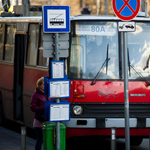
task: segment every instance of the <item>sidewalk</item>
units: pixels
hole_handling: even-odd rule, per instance
[[[0,126],[0,150],[21,150],[21,134],[15,132]],[[26,150],[34,150],[35,143],[35,139],[29,138],[31,137],[26,137]]]

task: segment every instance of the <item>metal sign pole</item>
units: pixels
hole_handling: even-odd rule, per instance
[[[125,118],[125,144],[126,150],[130,150],[130,140],[129,125],[129,104],[128,89],[128,68],[127,53],[127,47],[126,36],[126,32],[123,32],[123,49],[124,65],[124,102]]]
[[[117,128],[113,127],[111,129],[111,150],[116,150],[116,129]]]
[[[55,33],[55,44],[54,59],[57,61],[59,61],[59,34],[57,33]],[[56,122],[56,150],[60,150],[60,122]],[[60,103],[60,99],[56,99],[56,103]]]
[[[50,57],[54,59],[52,60],[59,61],[59,57],[65,58],[63,57],[68,57],[69,53],[69,34],[60,34],[61,35],[59,39],[59,33],[69,33],[70,31],[70,7],[68,6],[58,6],[44,5],[46,6],[42,6],[43,17],[43,33],[51,33],[49,34],[43,34],[43,49],[44,47],[43,56],[46,57]],[[57,122],[55,119],[56,125],[56,150],[60,150],[60,121],[58,118]],[[61,97],[57,95],[55,102],[57,103],[61,103],[60,100]],[[68,91],[69,93],[67,96],[67,97],[71,96],[69,94],[70,94],[69,89],[70,89],[70,84],[67,85],[69,85]],[[54,80],[52,71],[51,74],[52,80]],[[70,79],[69,81],[64,77],[63,79],[65,79],[70,83]],[[54,36],[52,37],[55,39],[52,39],[51,32]],[[61,18],[62,22],[60,23],[59,19],[60,20]],[[60,82],[62,80],[62,78],[60,78]],[[50,87],[50,83],[48,86]],[[53,93],[54,95],[56,94],[54,93]],[[58,40],[61,39],[60,41]],[[50,97],[50,92],[49,95]],[[60,52],[59,50],[60,48]]]

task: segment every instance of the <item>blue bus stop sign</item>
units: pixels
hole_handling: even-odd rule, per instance
[[[122,20],[127,21],[131,20],[138,14],[140,7],[140,0],[112,0],[112,4],[114,12],[116,15],[117,16]]]
[[[53,6],[45,5],[42,10],[43,12],[43,32],[46,33],[59,33],[63,32],[66,33],[70,32],[70,7],[68,6]]]

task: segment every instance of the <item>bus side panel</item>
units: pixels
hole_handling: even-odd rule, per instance
[[[27,125],[29,127],[33,127],[33,120],[34,114],[31,110],[30,107],[30,103],[31,97],[34,92],[36,88],[36,83],[39,78],[43,76],[48,76],[48,71],[43,71],[39,69],[38,70],[31,68],[32,69],[25,68],[24,73],[24,81],[23,96],[23,108],[24,124]]]
[[[3,93],[2,97],[3,95],[3,100],[4,114],[7,119],[13,120],[13,80],[14,70],[13,72],[14,68],[13,65],[8,65],[0,64],[0,87],[3,92],[1,93]]]
[[[68,138],[78,136],[106,136],[110,137],[111,135],[111,130],[110,128],[100,129],[95,129],[79,128],[67,128],[66,131],[66,138]],[[149,128],[145,129],[136,129],[130,128],[130,136],[136,136],[149,137],[150,130]],[[116,128],[116,136],[119,137],[124,137],[125,135],[125,129],[123,128]]]
[[[96,81],[96,84],[92,85],[91,84],[92,81],[74,81],[74,98],[76,94],[79,94],[82,89],[80,87],[81,84],[83,88],[82,94],[85,94],[85,98],[81,99],[74,99],[74,102],[88,102],[92,103],[96,102],[115,103],[124,103],[124,82],[122,81]],[[149,96],[150,98],[150,86],[147,86],[145,82],[141,81],[129,81],[129,102],[137,102],[141,103],[146,102],[150,102]]]

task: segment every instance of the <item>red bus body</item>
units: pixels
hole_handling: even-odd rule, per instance
[[[71,46],[68,76],[71,80],[71,96],[69,100],[71,103],[71,118],[69,122],[64,122],[67,128],[67,137],[78,136],[111,136],[111,127],[116,127],[116,137],[125,137],[125,103],[124,88],[123,43],[123,35],[120,31],[119,33],[117,25],[118,21],[113,17],[101,17],[100,21],[96,16],[80,16],[72,18]],[[146,35],[149,31],[147,30],[149,19],[147,21],[143,18],[137,18],[134,20],[136,23],[136,32],[127,32],[127,43],[129,71],[128,70],[129,79],[128,83],[129,101],[129,114],[130,136],[132,136],[133,141],[140,140],[135,144],[140,144],[142,137],[149,137],[150,129],[149,118],[150,113],[149,109],[150,105],[150,88],[149,84],[150,78],[147,72],[149,69],[149,54],[150,54],[148,46],[149,40],[148,36]],[[98,60],[97,69],[90,65]],[[90,59],[88,59],[88,54],[90,54]],[[97,70],[95,73],[93,69]],[[96,53],[96,55],[92,54]]]
[[[88,128],[88,120],[86,117],[87,114],[84,115],[84,117],[77,119],[76,122],[77,123],[80,119],[79,125],[76,124],[77,127],[78,128],[67,128],[67,136],[68,138],[74,136],[89,136],[93,135],[110,136],[111,132],[111,128],[110,127],[106,127],[107,118],[108,118],[113,117],[108,113],[114,113],[115,110],[117,105],[120,105],[116,108],[120,107],[120,111],[116,110],[115,115],[119,120],[118,116],[119,117],[124,117],[124,82],[116,81],[101,81],[103,82],[97,81],[94,87],[91,87],[91,81],[71,81],[71,95],[70,102],[75,105],[87,105],[87,103],[91,107],[87,109],[91,109],[92,111],[97,110],[99,116],[97,118],[106,116],[104,126],[101,128],[91,127],[93,128]],[[132,115],[132,113],[137,113],[140,120],[140,117],[141,119],[140,113],[146,112],[145,107],[141,109],[140,104],[141,106],[144,100],[145,103],[149,103],[149,92],[150,88],[145,82],[141,82],[131,81],[133,82],[129,82],[129,97],[130,107],[133,109],[137,109],[136,111],[132,110],[130,111],[130,115]],[[137,119],[136,122],[130,129],[130,136],[139,136],[146,137],[148,136],[150,132],[150,128],[145,128],[137,127]],[[124,137],[125,135],[125,129],[123,126],[119,128],[116,128],[116,136],[120,137]],[[78,99],[73,97],[78,94],[84,94],[86,98]],[[146,96],[140,97],[136,96],[132,96],[133,93],[145,93]],[[79,85],[83,85],[84,91],[83,93],[77,92],[79,90],[77,90]],[[89,112],[88,116],[94,117],[94,112]],[[137,104],[137,106],[132,108],[133,104]],[[92,110],[92,106],[92,105],[96,105],[93,110]],[[101,107],[98,107],[99,104],[101,104]],[[107,113],[108,114],[110,115],[107,117]],[[148,108],[149,110],[149,104],[148,106],[147,110]],[[131,125],[133,124],[130,121]],[[88,110],[84,110],[82,111],[86,111]],[[141,126],[143,122],[144,121],[142,121]],[[108,106],[104,106],[107,105],[108,103]],[[123,123],[125,123],[124,120]]]
[[[1,37],[0,40],[0,98],[0,103],[1,107],[0,111],[1,123],[5,119],[7,119],[18,122],[32,128],[33,126],[33,121],[34,113],[30,109],[30,103],[31,97],[35,90],[36,86],[36,80],[43,76],[48,76],[48,71],[47,58],[45,58],[40,54],[42,50],[41,47],[41,40],[42,26],[41,28],[42,18],[40,17],[22,17],[18,19],[18,17],[14,17],[10,18],[8,17],[0,18]]]
[[[70,121],[63,122],[67,128],[66,133],[67,138],[75,136],[92,136],[96,135],[107,136],[111,135],[111,127],[116,127],[116,133],[117,137],[125,137],[125,131],[124,98],[123,57],[122,49],[122,33],[118,33],[118,19],[115,17],[102,16],[82,15],[80,16],[71,17],[71,25],[70,40],[69,57],[65,59],[67,63],[66,72],[71,82],[70,95],[69,101],[71,105],[71,116]],[[30,99],[36,87],[36,82],[39,77],[49,75],[49,58],[43,58],[42,39],[42,17],[16,17],[12,18],[0,18],[0,47],[0,116],[3,116],[7,119],[18,122],[32,128],[33,118],[33,113],[30,109]],[[139,71],[135,72],[131,71],[131,66],[128,66],[129,70],[129,111],[130,135],[136,137],[148,137],[150,133],[150,107],[149,64],[150,52],[149,45],[150,39],[149,34],[150,18],[135,18],[136,26],[137,29],[135,33],[127,33],[128,57],[128,61]],[[91,51],[89,48],[91,43],[97,44],[97,47],[93,46]],[[88,58],[92,58],[92,62],[90,62]],[[97,65],[92,65],[98,61],[99,61]],[[97,55],[93,56],[95,50]]]

